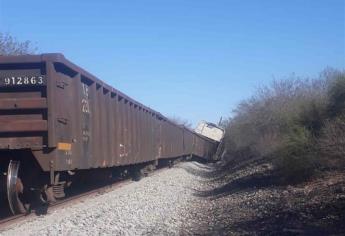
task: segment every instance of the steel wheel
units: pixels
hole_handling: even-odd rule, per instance
[[[24,205],[21,199],[23,196],[24,190],[24,186],[21,180],[18,176],[19,171],[20,163],[19,161],[13,161],[11,160],[8,167],[7,178],[7,195],[10,208],[11,212],[14,214],[23,214],[28,212],[28,208]]]

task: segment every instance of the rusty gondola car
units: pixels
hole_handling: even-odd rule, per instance
[[[40,55],[14,56],[0,56],[0,158],[1,180],[1,195],[7,196],[10,208],[14,214],[26,212],[29,208],[27,203],[30,195],[38,196],[41,201],[51,202],[64,196],[64,190],[69,176],[84,170],[115,169],[120,166],[130,166],[148,163],[156,163],[161,160],[192,155],[207,158],[211,157],[215,151],[217,143],[199,135],[184,127],[175,124],[161,114],[145,106],[106,84],[91,74],[67,60],[62,54],[44,54]]]

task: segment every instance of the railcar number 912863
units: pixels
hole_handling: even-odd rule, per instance
[[[1,77],[0,80],[0,86],[4,87],[9,86],[37,86],[44,85],[46,84],[46,80],[44,76],[8,76],[6,77]]]

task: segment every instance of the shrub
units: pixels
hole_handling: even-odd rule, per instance
[[[328,93],[329,98],[329,102],[328,111],[331,117],[335,117],[337,116],[344,115],[345,113],[345,73],[338,73],[334,74],[335,79],[331,82]]]
[[[29,41],[20,42],[15,38],[8,34],[5,34],[0,32],[0,56],[3,55],[20,55],[31,54],[35,54],[35,53],[37,49],[33,47],[32,48],[32,43]]]
[[[324,126],[320,137],[318,140],[318,146],[321,154],[324,160],[329,167],[334,168],[345,168],[345,116],[342,116],[335,119],[326,121]]]
[[[307,129],[296,126],[290,132],[287,137],[285,145],[284,145],[274,153],[274,157],[273,161],[283,180],[290,182],[294,182],[306,179],[313,175],[316,168],[319,164],[319,160],[314,150],[311,139],[311,134]]]
[[[324,112],[326,105],[324,97],[326,93],[324,88],[324,84],[320,81],[304,81],[297,78],[287,80],[275,81],[269,86],[261,88],[257,92],[252,98],[242,102],[234,112],[235,116],[231,119],[227,130],[228,134],[227,138],[231,140],[232,148],[238,148],[249,147],[262,157],[269,155],[277,150],[282,145],[284,145],[286,136],[294,126],[298,125],[312,129],[320,126],[320,117],[324,117]]]
[[[227,123],[226,134],[226,143],[227,153],[232,157],[228,158],[234,160],[253,158],[266,158],[272,160],[284,179],[289,180],[304,179],[312,175],[318,168],[326,165],[328,156],[344,158],[344,138],[345,96],[345,72],[327,69],[316,79],[301,79],[294,76],[290,79],[273,81],[270,85],[258,89],[254,96],[240,103],[233,112],[233,116]]]

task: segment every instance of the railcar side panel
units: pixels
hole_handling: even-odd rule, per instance
[[[128,102],[125,98],[122,104],[123,112],[122,114],[119,114],[123,116],[123,117],[124,141],[124,154],[122,159],[122,163],[120,164],[124,165],[128,163],[128,157],[129,151],[128,146],[129,148],[128,141],[128,119],[127,106]]]
[[[48,118],[48,106],[51,101],[48,97],[47,65],[36,57],[31,61],[26,61],[20,62],[13,60],[6,60],[4,56],[0,66],[0,76],[1,80],[0,89],[0,149],[5,149],[10,150],[27,148],[37,150],[41,150],[49,146],[49,134],[48,130],[50,126],[50,121]],[[39,159],[41,164],[49,165],[49,160]]]
[[[118,127],[117,125],[118,133],[118,163],[120,166],[122,162],[123,163],[122,159],[123,159],[125,154],[124,151],[124,126],[123,107],[123,101],[124,99],[120,96],[118,96],[118,112],[116,116],[118,120]]]
[[[145,151],[143,156],[143,160],[148,160],[149,158],[150,147],[149,146],[149,134],[148,119],[148,111],[145,109],[143,113],[144,129],[144,141]]]
[[[128,156],[126,160],[126,164],[132,163],[133,157],[133,135],[132,122],[131,111],[131,107],[132,105],[130,101],[128,101],[126,108],[127,115],[128,129]]]
[[[186,129],[184,129],[184,139],[185,149],[184,153],[185,155],[192,154],[193,154],[193,136],[192,132]]]
[[[119,143],[118,136],[118,115],[117,117],[118,111],[118,101],[117,94],[113,92],[112,93],[112,102],[111,107],[112,105],[113,116],[111,122],[113,123],[112,136],[113,134],[112,147],[112,156],[113,162],[112,160],[113,166],[119,165],[118,164],[118,156],[119,158],[118,149],[118,141]]]
[[[135,164],[163,158],[171,158],[191,154],[202,157],[211,156],[215,149],[216,145],[208,140],[199,136],[192,132],[171,122],[163,116],[110,87],[92,75],[68,61],[61,55],[56,54],[52,55],[33,56],[7,57],[0,58],[0,149],[21,149],[26,148],[32,150],[43,170],[48,171],[52,169],[56,171],[79,169],[98,168]],[[21,88],[21,79],[27,81],[27,77],[31,77],[33,82],[37,83],[38,79],[45,81],[41,84],[27,84]],[[17,84],[5,87],[1,82],[12,83],[12,78]],[[6,81],[2,77],[9,77]]]
[[[153,125],[152,112],[149,112],[147,117],[149,122],[149,132],[150,132],[148,137],[150,141],[149,158],[149,160],[153,160],[155,159],[154,150],[154,143],[153,145],[154,138],[153,140],[154,136],[154,132],[153,134],[154,130]]]
[[[137,140],[136,136],[137,136],[136,122],[136,118],[135,116],[136,112],[136,108],[134,103],[132,103],[131,106],[131,116],[132,132],[132,140],[131,138],[132,146],[132,154],[131,163],[136,163],[137,149]]]

